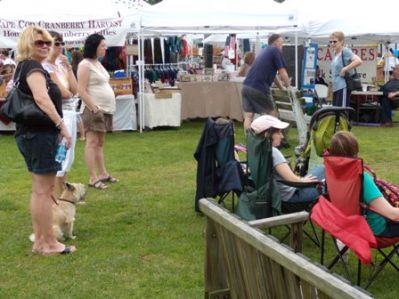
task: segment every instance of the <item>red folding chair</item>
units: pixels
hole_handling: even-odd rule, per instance
[[[330,270],[340,261],[349,280],[350,278],[349,270],[343,256],[349,248],[359,257],[357,273],[357,284],[360,285],[361,281],[361,263],[366,264],[372,263],[372,258],[371,249],[375,249],[383,255],[383,259],[375,268],[364,287],[368,288],[388,262],[399,272],[399,267],[392,262],[392,257],[398,254],[398,246],[399,238],[387,238],[375,237],[362,214],[362,204],[363,160],[356,158],[352,158],[332,156],[324,156],[324,162],[325,168],[327,195],[321,196],[311,211],[311,219],[323,229],[322,233],[321,248],[321,264],[324,264],[325,244],[325,232],[329,233],[333,239],[335,248],[337,253],[336,257],[327,266]],[[339,249],[336,240],[338,240],[345,244],[344,248]],[[388,247],[392,247],[391,251],[387,255],[382,249]]]

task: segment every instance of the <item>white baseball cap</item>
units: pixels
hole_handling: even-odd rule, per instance
[[[269,115],[261,115],[261,116],[255,119],[251,124],[251,129],[257,134],[261,133],[270,128],[283,129],[287,128],[289,125],[289,123],[281,121],[277,118],[273,116]]]

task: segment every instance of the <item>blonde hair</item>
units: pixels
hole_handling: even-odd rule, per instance
[[[335,31],[337,32],[333,32],[330,36],[330,37],[334,37],[338,39],[337,40],[341,42],[344,41],[345,37],[344,33],[341,31]]]
[[[21,61],[26,60],[31,58],[34,51],[36,35],[41,34],[44,41],[51,41],[53,44],[53,39],[49,33],[46,29],[38,26],[27,26],[21,33],[18,40],[17,45],[17,52],[16,61],[20,62]]]

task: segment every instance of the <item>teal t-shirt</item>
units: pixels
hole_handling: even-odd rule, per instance
[[[382,194],[374,182],[373,179],[369,173],[365,172],[363,176],[363,202],[369,205],[374,200],[378,198],[383,196]],[[386,226],[386,221],[383,217],[378,214],[371,211],[366,211],[366,218],[367,222],[372,230],[374,234],[378,236],[380,234],[385,230]]]

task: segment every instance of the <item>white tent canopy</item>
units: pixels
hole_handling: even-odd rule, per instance
[[[164,0],[158,4],[140,11],[141,19],[137,25],[137,29],[143,32],[198,33],[237,33],[243,31],[250,31],[271,30],[279,28],[295,27],[297,20],[296,9],[285,9],[279,4],[271,0],[249,0],[244,3],[240,0],[220,0],[216,1],[212,0],[204,0],[199,3],[198,2],[183,0]]]
[[[58,1],[56,0],[37,0],[33,1],[15,0],[2,0],[0,3],[0,47],[15,47],[19,33],[27,26],[35,24],[43,27],[49,30],[54,30],[62,33],[68,46],[81,46],[88,35],[97,32],[105,36],[109,46],[122,46],[125,42],[125,37],[129,27],[129,23],[128,18],[121,18],[118,7],[115,6],[114,1],[110,0],[83,1],[79,0]]]
[[[326,42],[333,31],[341,31],[345,33],[347,43],[361,44],[376,43],[395,42],[399,41],[399,29],[392,25],[392,20],[396,19],[397,12],[391,0],[379,0],[374,6],[360,0],[337,0],[332,3],[326,2],[326,7],[318,0],[304,0],[300,1],[292,0],[286,0],[280,5],[287,9],[298,8],[298,36],[304,38],[310,38],[317,41]]]

